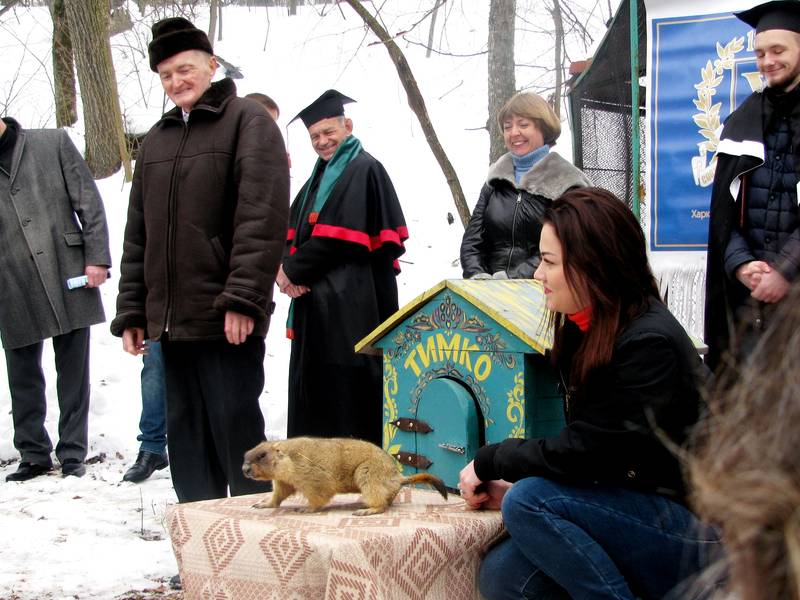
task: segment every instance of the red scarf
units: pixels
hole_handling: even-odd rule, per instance
[[[591,306],[589,306],[572,314],[568,314],[567,318],[576,324],[582,332],[588,331],[591,320],[592,314]]]

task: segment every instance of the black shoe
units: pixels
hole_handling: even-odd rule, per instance
[[[143,481],[151,476],[154,471],[166,468],[170,464],[166,454],[160,454],[144,451],[140,451],[135,462],[126,472],[123,477],[123,481],[128,481],[136,483]]]
[[[70,459],[65,459],[61,464],[63,477],[69,476],[82,477],[86,471],[85,466],[82,461],[72,458]]]
[[[17,471],[6,476],[6,481],[26,481],[46,473],[52,470],[52,464],[42,464],[27,462],[21,462],[18,467]]]
[[[170,588],[174,590],[182,590],[182,582],[179,573],[170,578],[169,583]]]

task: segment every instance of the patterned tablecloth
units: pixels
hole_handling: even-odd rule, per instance
[[[358,494],[342,494],[319,513],[299,513],[297,507],[306,505],[303,499],[293,495],[279,509],[255,509],[251,506],[265,495],[255,495],[175,505],[167,510],[167,524],[183,582],[185,599],[242,600],[343,599],[362,600],[438,599],[451,600],[479,598],[475,583],[476,569],[486,548],[503,534],[499,511],[469,511],[461,499],[453,496],[446,502],[437,493],[404,487],[387,513],[363,517],[352,516],[353,510],[361,507]]]

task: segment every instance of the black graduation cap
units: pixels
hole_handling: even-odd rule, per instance
[[[323,119],[340,116],[344,115],[344,104],[355,102],[355,100],[344,95],[334,89],[329,89],[318,98],[298,113],[289,123],[291,123],[297,119],[301,119],[307,128]]]
[[[800,0],[774,0],[756,6],[748,10],[734,13],[736,17],[756,29],[756,33],[774,29],[782,29],[800,33]]]

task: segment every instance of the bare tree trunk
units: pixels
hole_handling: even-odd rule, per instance
[[[506,150],[501,129],[495,118],[500,109],[515,93],[514,48],[514,33],[516,0],[491,0],[488,27],[488,108],[489,119],[487,125],[490,139],[489,162],[493,164]]]
[[[223,19],[222,6],[220,3],[217,8],[217,18],[218,22],[217,33],[217,41],[222,40],[223,32]],[[213,38],[210,38],[212,42],[213,46]]]
[[[297,7],[298,3],[297,0],[288,0],[288,13],[291,17],[297,14]]]
[[[54,0],[50,6],[50,10],[53,23],[52,57],[54,78],[56,123],[57,127],[71,126],[77,122],[77,101],[72,44],[63,0]]]
[[[216,33],[218,9],[218,0],[210,0],[209,7],[210,5],[210,19],[209,23],[208,36],[209,40],[213,43]]]
[[[64,0],[73,45],[82,102],[86,137],[86,159],[88,167],[96,179],[107,177],[117,171],[124,160],[126,180],[131,178],[130,163],[123,130],[116,82],[108,34],[108,0]]]
[[[438,12],[439,8],[443,2],[443,0],[436,0],[436,3],[433,8],[431,14],[431,21],[429,31],[428,41],[426,53],[426,58],[429,58],[431,55],[435,30],[435,25]]]
[[[385,46],[395,66],[402,84],[406,92],[409,105],[416,115],[422,128],[427,141],[444,174],[452,193],[456,209],[465,228],[471,216],[457,175],[439,141],[430,119],[422,96],[409,65],[402,52],[386,31],[358,0],[344,0],[352,7],[365,23],[378,37]]]
[[[560,0],[553,0],[554,5],[552,10],[552,14],[554,23],[554,44],[555,54],[554,58],[555,74],[555,79],[554,90],[552,98],[552,107],[556,115],[560,118],[561,114],[561,107],[563,80],[563,63],[564,31]]]

